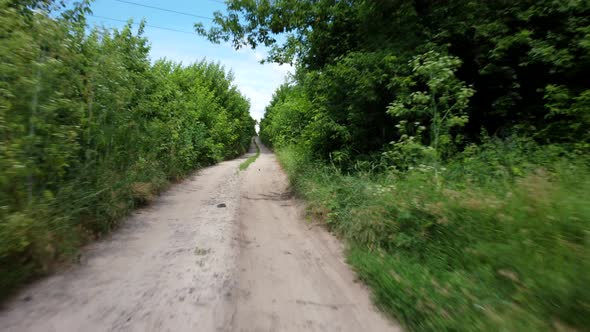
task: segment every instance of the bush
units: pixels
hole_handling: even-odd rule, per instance
[[[254,132],[254,121],[249,115],[249,102],[235,87],[232,76],[219,64],[203,61],[186,66],[163,60],[150,64],[148,42],[143,36],[143,22],[135,34],[130,21],[122,30],[95,29],[87,31],[84,18],[85,4],[50,12],[52,2],[39,6],[0,1],[0,208],[0,297],[6,296],[17,286],[38,275],[49,272],[56,263],[68,261],[80,245],[113,229],[119,220],[135,207],[147,203],[170,182],[180,180],[194,169],[245,153]]]
[[[309,202],[309,211],[328,223],[330,228],[345,238],[350,245],[349,260],[361,276],[373,289],[377,304],[413,330],[437,331],[444,330],[552,330],[569,326],[583,329],[590,325],[590,293],[586,285],[590,284],[590,208],[585,197],[590,190],[590,172],[587,161],[577,155],[566,156],[559,147],[540,147],[524,139],[513,138],[507,141],[490,140],[459,155],[441,167],[440,181],[434,181],[434,169],[423,165],[402,173],[397,172],[344,174],[331,167],[312,164],[299,149],[290,147],[280,150],[278,156],[294,184],[294,188]]]

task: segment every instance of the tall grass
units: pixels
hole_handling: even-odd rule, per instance
[[[534,331],[578,329],[585,330],[590,326],[590,209],[587,196],[590,192],[590,172],[587,161],[575,156],[563,157],[560,149],[543,148],[517,142],[491,142],[467,151],[445,165],[437,182],[433,180],[433,169],[423,165],[402,173],[393,171],[344,174],[334,168],[312,162],[301,149],[290,147],[278,151],[279,159],[288,173],[295,190],[307,200],[310,212],[347,240],[349,245],[348,259],[359,275],[373,290],[376,303],[411,330],[418,331],[456,330],[461,331]]]

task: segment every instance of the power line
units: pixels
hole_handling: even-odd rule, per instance
[[[142,7],[149,8],[162,11],[169,12],[181,15],[204,19],[212,20],[214,19],[209,17],[188,13],[159,7],[148,5],[143,4],[130,1],[122,0],[115,0],[115,1],[128,4]]]
[[[146,27],[154,28],[159,29],[170,31],[187,34],[196,35],[196,33],[187,31],[179,30],[171,28],[157,26],[145,24]],[[129,21],[117,19],[91,14],[88,15],[95,18],[96,18],[125,23]],[[139,25],[139,23],[131,23],[134,25]]]

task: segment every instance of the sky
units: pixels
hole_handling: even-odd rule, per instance
[[[163,58],[188,64],[205,58],[210,61],[220,62],[227,70],[231,69],[235,76],[235,83],[243,94],[250,99],[251,105],[250,112],[253,118],[260,120],[264,113],[264,109],[269,102],[275,89],[284,82],[288,72],[294,70],[288,65],[281,65],[269,63],[263,65],[258,62],[265,57],[268,51],[264,48],[235,50],[228,44],[213,44],[203,37],[196,35],[193,27],[195,22],[202,22],[206,28],[211,26],[211,19],[214,11],[224,11],[225,7],[222,1],[214,0],[95,0],[92,4],[91,9],[93,13],[88,19],[89,25],[94,25],[117,28],[122,27],[129,18],[133,18],[134,22],[138,22],[145,17],[147,26],[145,30],[145,36],[149,39],[151,46],[150,56],[152,61]],[[206,17],[201,18],[144,7],[135,4],[157,7],[198,16]],[[155,28],[157,27],[189,32],[185,33]]]

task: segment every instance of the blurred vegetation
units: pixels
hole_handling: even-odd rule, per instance
[[[373,288],[377,304],[412,330],[423,331],[457,330],[498,331],[546,331],[569,327],[585,330],[589,325],[590,250],[589,235],[590,205],[586,202],[590,189],[590,170],[587,161],[564,159],[558,149],[550,151],[522,139],[512,138],[504,141],[494,140],[456,155],[439,169],[437,182],[435,168],[424,164],[403,172],[390,171],[376,172],[360,162],[358,171],[345,173],[338,168],[315,161],[306,151],[294,146],[278,149],[278,157],[289,176],[294,190],[306,199],[311,217],[327,224],[329,228],[346,239],[350,246],[348,257],[362,279]]]
[[[71,259],[80,245],[109,231],[133,208],[149,201],[170,182],[177,181],[194,169],[242,154],[248,149],[255,122],[249,115],[249,102],[232,83],[232,76],[221,65],[204,61],[182,66],[163,59],[151,64],[148,57],[149,43],[143,36],[143,22],[135,33],[130,22],[121,30],[87,29],[84,15],[89,11],[87,2],[68,7],[48,1],[0,1],[0,296],[5,296],[34,276],[48,272],[56,265]]]
[[[215,13],[215,27],[207,31],[197,23],[197,30],[214,42],[229,41],[236,47],[265,45],[272,48],[267,61],[296,64],[294,76],[276,91],[261,123],[260,138],[275,149],[297,192],[308,200],[310,213],[349,241],[349,260],[364,281],[373,288],[377,304],[413,331],[502,331],[587,330],[590,325],[590,212],[586,197],[590,191],[590,3],[582,1],[478,1],[386,0],[251,1],[229,0],[226,13]]]

